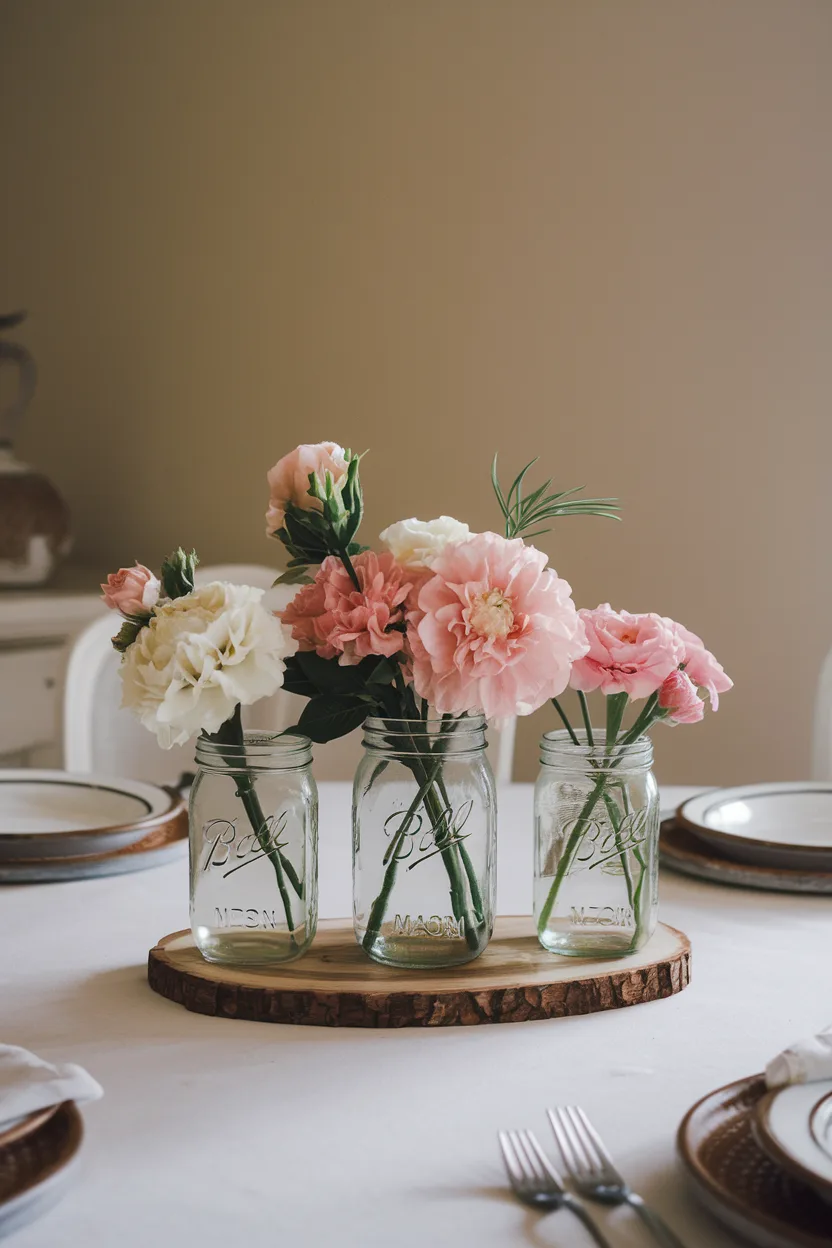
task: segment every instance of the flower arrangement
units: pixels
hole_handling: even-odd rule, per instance
[[[627,785],[621,778],[627,764],[628,748],[644,740],[654,725],[663,722],[671,726],[702,721],[707,697],[714,712],[719,706],[719,695],[730,689],[733,682],[699,637],[671,619],[651,613],[639,614],[613,610],[609,604],[600,604],[595,610],[579,610],[588,650],[573,663],[569,684],[577,693],[583,724],[582,741],[557,698],[553,702],[573,745],[585,751],[595,777],[575,818],[567,821],[554,876],[536,916],[539,937],[543,940],[564,881],[579,861],[586,842],[599,834],[598,808],[612,830],[607,859],[618,863],[625,880],[628,909],[634,918],[634,948],[648,928],[645,891],[648,867],[641,848],[648,838],[646,827],[633,836],[633,829],[640,826],[631,809]],[[606,711],[603,739],[596,739],[586,695],[597,691],[604,695]],[[630,726],[625,729],[623,723],[629,704],[643,703]],[[583,855],[593,868],[602,864],[603,859],[591,853]],[[638,876],[633,879],[632,862]]]
[[[196,553],[178,549],[163,562],[160,579],[141,563],[110,575],[102,587],[104,602],[123,616],[122,625],[112,643],[121,656],[122,705],[132,711],[166,750],[201,734],[225,750],[244,810],[262,853],[270,859],[276,876],[290,934],[295,928],[288,882],[302,900],[302,890],[297,871],[270,834],[251,770],[241,765],[245,744],[240,709],[276,693],[283,685],[288,660],[297,647],[289,628],[262,604],[263,590],[216,581],[195,587]]]
[[[567,687],[573,664],[588,652],[585,631],[567,584],[548,564],[547,557],[523,539],[541,532],[552,517],[571,514],[616,515],[614,499],[575,499],[576,491],[549,493],[550,481],[523,497],[527,465],[504,496],[493,465],[492,480],[505,523],[505,533],[472,533],[466,524],[446,515],[427,521],[405,519],[385,528],[378,552],[357,543],[363,511],[359,456],[330,441],[296,448],[270,469],[267,532],[282,543],[291,559],[282,581],[301,585],[281,617],[299,648],[287,661],[285,688],[308,698],[296,729],[320,743],[344,735],[374,716],[389,724],[426,725],[438,716],[433,762],[418,749],[418,727],[392,734],[408,755],[417,795],[397,829],[395,845],[402,845],[412,826],[426,816],[431,850],[440,853],[447,873],[454,918],[473,949],[481,950],[486,922],[464,838],[454,836],[453,815],[443,789],[442,751],[456,724],[474,714],[494,718],[530,714]],[[397,854],[388,852],[386,873],[362,940],[366,951],[373,953],[397,867]]]

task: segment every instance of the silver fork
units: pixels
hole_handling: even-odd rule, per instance
[[[629,1187],[615,1166],[610,1155],[582,1109],[570,1106],[547,1110],[549,1119],[567,1171],[577,1191],[586,1198],[612,1205],[628,1204],[637,1212],[658,1243],[664,1248],[684,1248],[681,1242],[660,1217],[646,1205],[642,1198]]]
[[[516,1196],[524,1203],[540,1209],[557,1210],[565,1208],[579,1218],[600,1248],[610,1248],[610,1244],[598,1229],[581,1203],[565,1189],[559,1175],[539,1144],[532,1131],[500,1131],[498,1137],[509,1181]]]

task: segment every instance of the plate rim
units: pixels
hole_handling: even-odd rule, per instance
[[[5,1199],[0,1199],[0,1217],[8,1214],[20,1200],[29,1195],[71,1164],[77,1156],[84,1138],[84,1126],[82,1116],[75,1101],[69,1100],[58,1105],[55,1112],[40,1129],[44,1129],[59,1114],[64,1112],[69,1119],[70,1132],[65,1154],[53,1161],[40,1173],[22,1188]]]
[[[815,1103],[810,1113],[809,1122],[809,1128],[813,1138],[818,1147],[828,1156],[832,1157],[826,1145],[819,1138],[814,1126],[815,1119],[822,1105],[832,1100],[832,1090],[830,1090]]]
[[[720,847],[712,845],[686,825],[678,824],[674,815],[660,824],[660,850],[663,856],[662,864],[669,869],[676,870],[697,879],[718,882],[724,885],[772,891],[798,893],[806,895],[827,896],[832,892],[832,869],[775,865],[732,859]],[[697,843],[697,849],[691,849],[671,843],[668,847],[666,838],[671,837],[677,831],[693,838]],[[829,890],[798,887],[798,881],[812,879],[829,885]],[[759,876],[752,882],[729,877],[740,872]],[[699,863],[713,864],[715,870],[707,875]]]
[[[19,782],[51,784],[68,784],[77,787],[123,794],[143,801],[148,808],[144,817],[124,823],[88,829],[79,828],[40,832],[5,832],[0,829],[0,846],[31,842],[44,843],[52,840],[59,842],[80,837],[111,836],[134,829],[149,830],[157,822],[170,816],[175,806],[184,801],[184,797],[173,788],[127,778],[106,776],[102,773],[83,773],[64,771],[57,769],[0,769],[0,784]],[[142,790],[149,795],[153,791],[168,798],[167,807],[154,808],[149,799],[136,789]],[[133,790],[127,787],[119,788],[119,785],[134,786]]]
[[[51,1118],[58,1112],[61,1102],[31,1112],[12,1121],[12,1125],[7,1127],[0,1126],[0,1149],[5,1148],[44,1125]]]
[[[765,796],[776,796],[781,793],[814,792],[827,792],[832,798],[832,781],[782,781],[711,789],[688,798],[677,807],[676,818],[682,825],[701,837],[726,842],[730,845],[759,846],[765,849],[783,853],[794,852],[824,855],[832,862],[832,845],[822,846],[766,840],[758,837],[746,837],[711,827],[686,814],[686,808],[695,803],[700,803],[717,794],[746,794],[750,792]]]
[[[686,1112],[677,1130],[676,1137],[677,1153],[689,1177],[699,1186],[705,1189],[716,1205],[727,1209],[755,1228],[770,1235],[781,1235],[781,1228],[785,1228],[792,1238],[792,1242],[802,1248],[821,1248],[822,1242],[815,1237],[807,1238],[801,1231],[793,1229],[784,1223],[778,1223],[774,1229],[758,1214],[757,1210],[741,1202],[731,1192],[727,1193],[715,1183],[708,1171],[698,1163],[687,1138],[689,1125],[695,1114],[711,1099],[722,1093],[727,1093],[734,1089],[740,1089],[757,1082],[764,1083],[764,1074],[759,1073],[733,1081],[710,1091],[698,1099]]]
[[[827,1196],[832,1194],[832,1177],[826,1178],[805,1166],[800,1161],[785,1150],[771,1129],[771,1109],[778,1096],[790,1087],[807,1085],[786,1084],[768,1091],[755,1107],[754,1114],[758,1137],[761,1147],[779,1166],[793,1177],[816,1191],[821,1187]],[[831,1091],[821,1098],[822,1101],[832,1095]]]

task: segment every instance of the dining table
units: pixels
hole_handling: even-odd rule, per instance
[[[161,936],[188,927],[188,874],[186,854],[166,866],[121,876],[0,888],[0,1041],[28,1048],[49,1061],[79,1063],[104,1086],[104,1099],[84,1106],[85,1139],[77,1172],[61,1203],[12,1237],[17,1248],[231,1248],[318,1248],[503,1248],[507,1245],[590,1245],[586,1232],[568,1212],[543,1213],[521,1206],[509,1191],[497,1143],[498,1129],[529,1127],[555,1156],[545,1112],[552,1105],[583,1106],[631,1185],[665,1218],[688,1248],[724,1248],[736,1242],[696,1203],[676,1154],[675,1133],[688,1107],[712,1089],[761,1070],[774,1053],[832,1022],[832,899],[728,887],[661,871],[660,919],[686,933],[692,945],[691,983],[669,999],[581,1016],[496,1025],[377,1029],[294,1026],[201,1016],[151,992],[146,979],[147,953]],[[498,914],[532,915],[533,785],[512,783],[499,789]],[[332,782],[320,786],[320,915],[335,918],[351,914],[351,794],[349,785]],[[643,1225],[629,1209],[591,1206],[613,1245],[626,1248],[652,1244]],[[672,810],[695,789],[662,787],[662,810]]]

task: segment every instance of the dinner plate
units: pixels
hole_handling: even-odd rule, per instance
[[[81,1115],[73,1102],[65,1102],[39,1130],[27,1134],[0,1152],[0,1236],[9,1235],[49,1210],[62,1196],[75,1170],[83,1134]]]
[[[832,782],[780,782],[714,790],[689,799],[680,806],[676,816],[679,822],[735,860],[765,865],[832,871]]]
[[[170,819],[182,804],[181,796],[163,788],[131,779],[30,769],[26,770],[0,770],[0,862],[71,857],[117,851],[147,836],[152,829]]]
[[[710,1093],[691,1108],[680,1126],[677,1139],[679,1155],[695,1195],[711,1214],[736,1235],[761,1248],[829,1248],[832,1243],[832,1209],[809,1187],[778,1165],[760,1146],[755,1130],[756,1107],[767,1091],[762,1075],[743,1079]]]
[[[108,876],[138,871],[167,864],[185,856],[188,848],[188,814],[183,802],[172,818],[151,829],[140,841],[136,841],[115,852],[77,857],[4,861],[0,860],[0,884],[46,883]]]
[[[813,1129],[813,1118],[823,1102],[832,1094],[832,1080],[819,1082],[791,1085],[770,1091],[760,1101],[756,1108],[756,1119],[760,1143],[773,1160],[796,1178],[812,1187],[827,1201],[832,1203],[832,1155],[819,1145]]]
[[[686,875],[726,885],[772,891],[832,895],[832,870],[826,871],[779,866],[769,866],[734,861],[721,850],[702,840],[687,828],[677,824],[675,817],[662,823],[660,841],[661,865]]]

